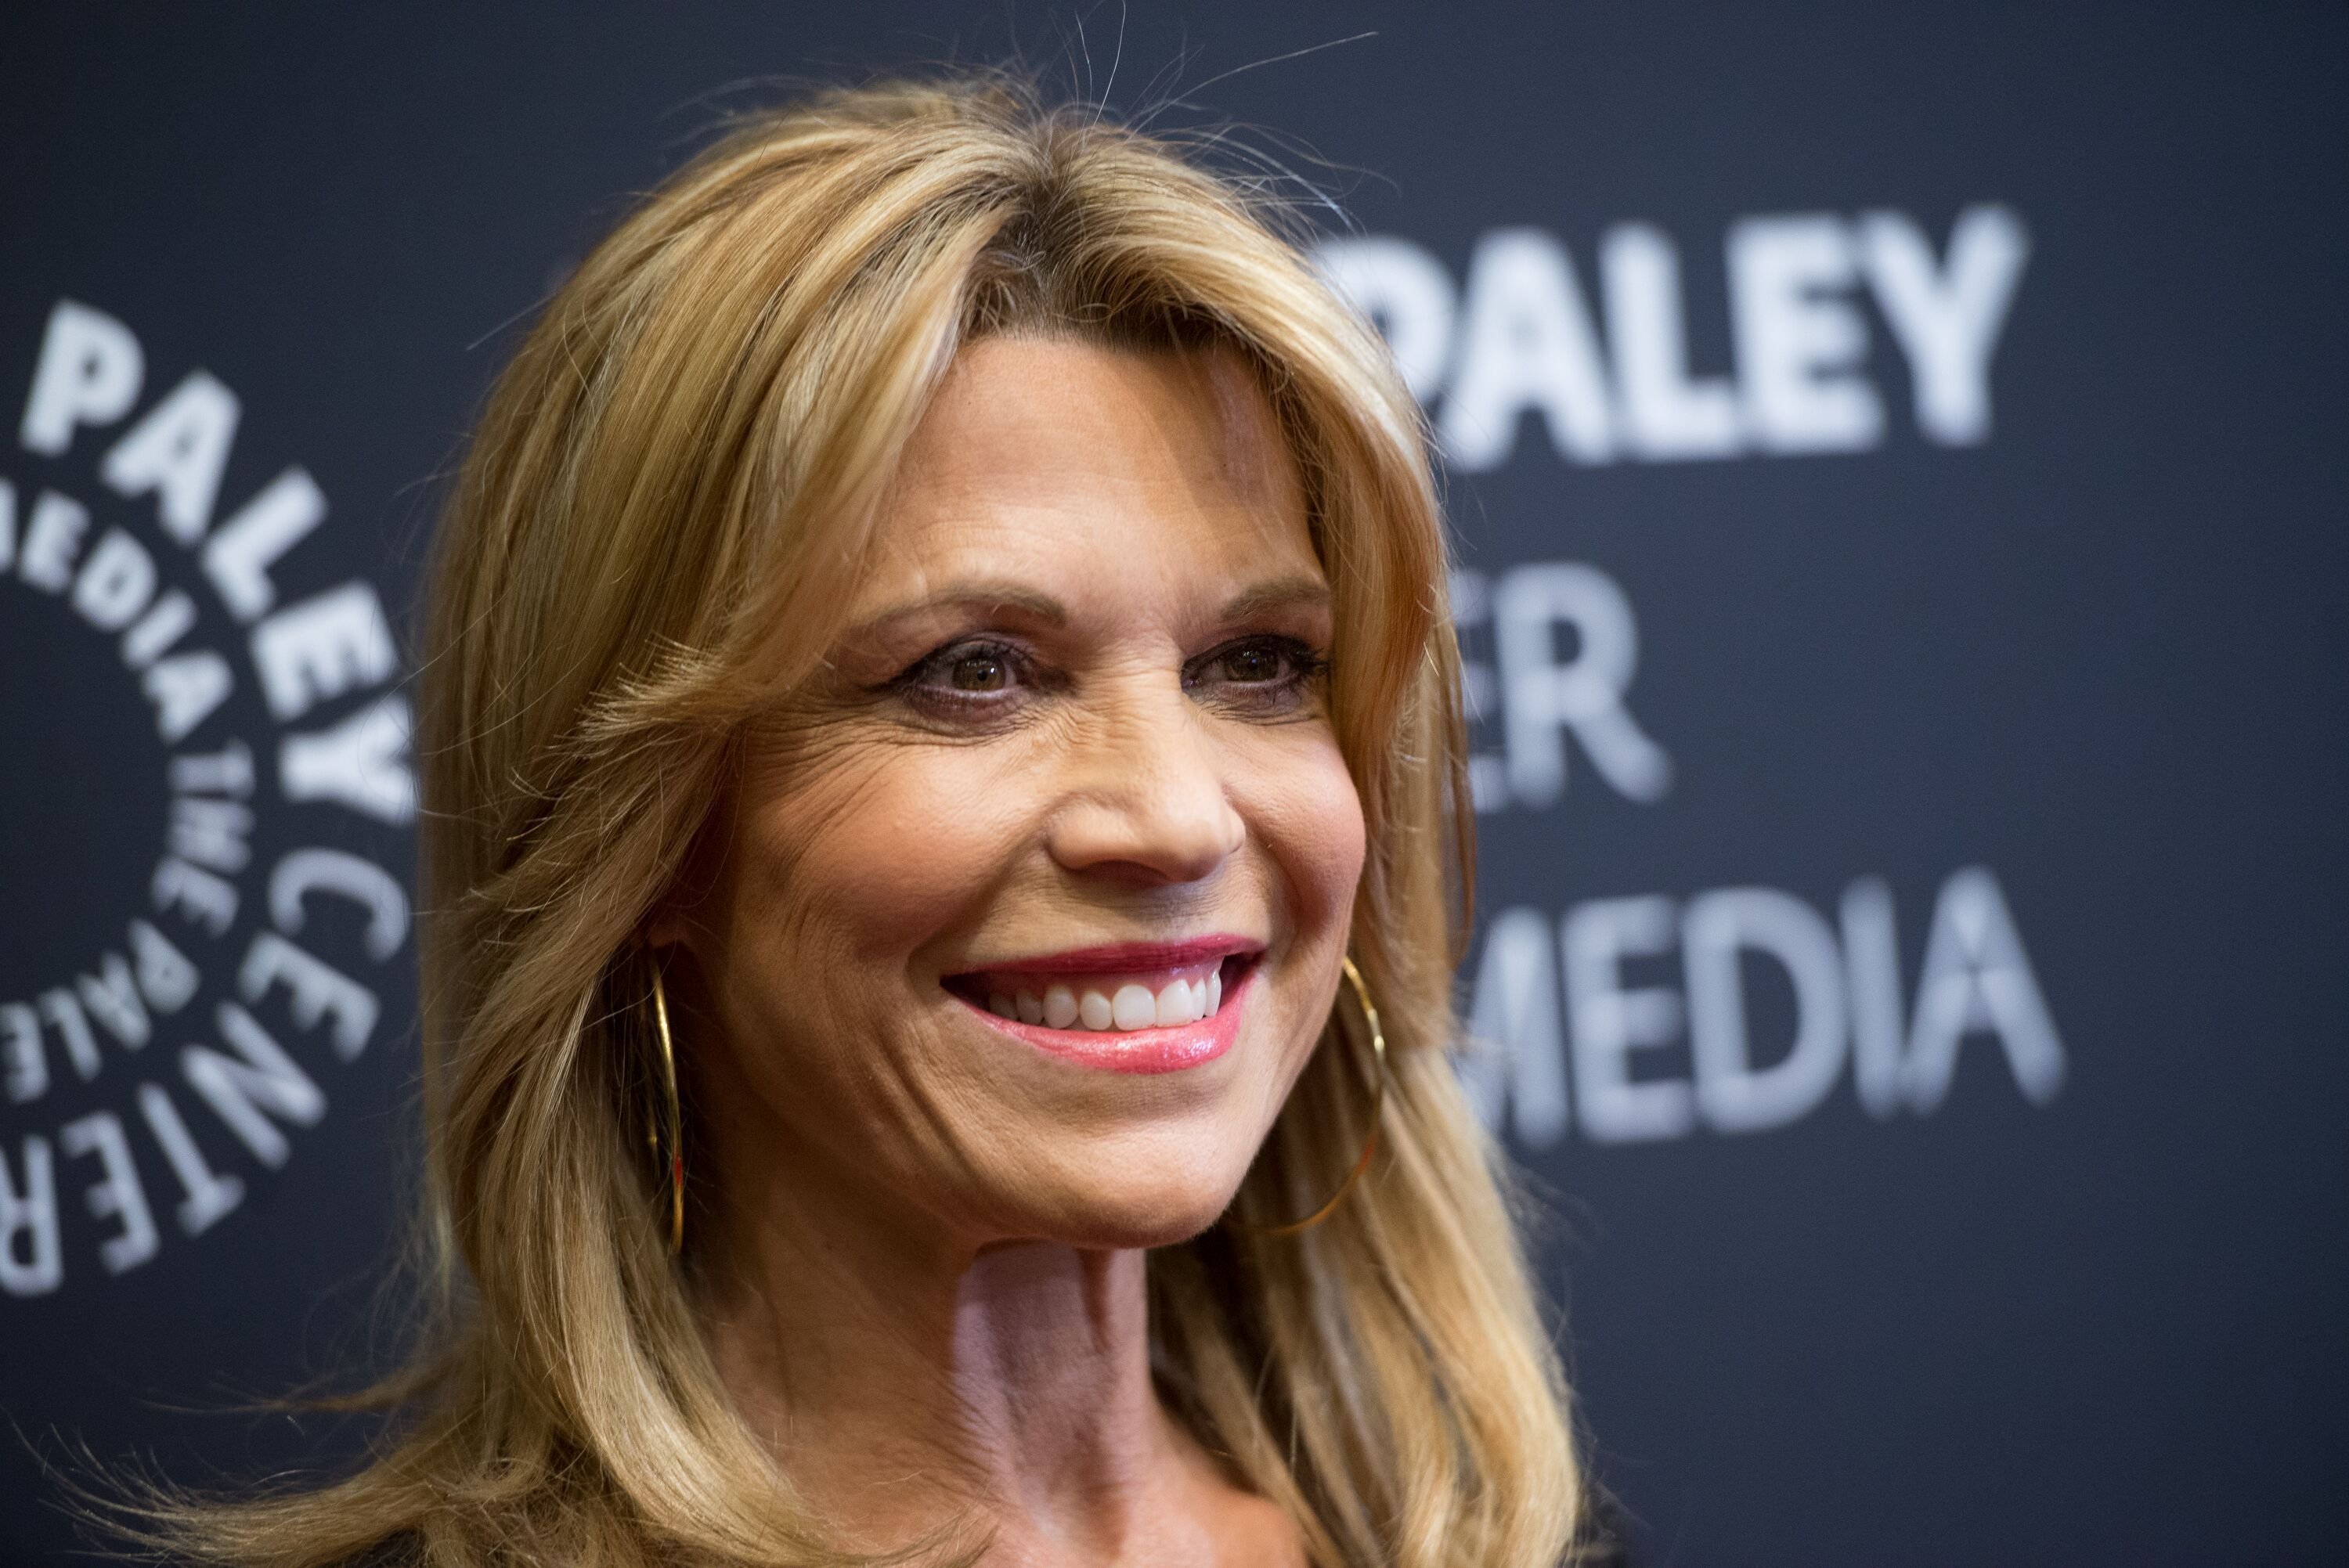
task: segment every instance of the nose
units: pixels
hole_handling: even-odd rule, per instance
[[[1142,885],[1196,882],[1210,877],[1242,847],[1247,829],[1227,790],[1223,758],[1185,696],[1177,691],[1123,702],[1097,714],[1071,743],[1066,791],[1048,827],[1047,846],[1054,861],[1070,872],[1118,878]]]

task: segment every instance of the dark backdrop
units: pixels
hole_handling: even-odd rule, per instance
[[[50,1562],[68,1545],[31,1455],[145,1456],[186,1480],[336,1452],[354,1434],[312,1419],[220,1410],[375,1355],[415,1077],[400,627],[436,484],[517,322],[625,203],[688,153],[720,109],[878,64],[1023,53],[1050,77],[1128,110],[1177,94],[1169,124],[1226,124],[1331,197],[1330,263],[1395,337],[1448,440],[1479,727],[1485,933],[1462,981],[1487,1049],[1467,1069],[1560,1216],[1543,1243],[1601,1470],[1659,1563],[2336,1562],[2349,1544],[2343,1005],[2349,1000],[2343,181],[2348,16],[2338,5],[1133,5],[14,8],[0,35],[0,1406],[25,1439],[0,1458],[0,1560]]]

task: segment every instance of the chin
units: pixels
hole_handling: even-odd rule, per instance
[[[1153,1248],[1184,1243],[1213,1225],[1226,1209],[1246,1171],[1247,1162],[1213,1157],[1174,1166],[1161,1156],[1140,1156],[1120,1161],[1131,1172],[1102,1181],[1100,1160],[1086,1162],[1076,1180],[1057,1195],[1050,1215],[1036,1213],[1037,1229],[1044,1235],[1070,1245],[1101,1249]]]

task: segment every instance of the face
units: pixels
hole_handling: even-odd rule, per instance
[[[1061,341],[993,339],[965,349],[916,433],[885,503],[869,560],[823,671],[750,735],[735,789],[711,829],[701,883],[652,934],[686,950],[698,1037],[684,1043],[720,1211],[774,1196],[977,1243],[1030,1237],[1102,1246],[1162,1245],[1211,1224],[1236,1190],[1322,1029],[1335,992],[1365,846],[1361,805],[1330,724],[1322,671],[1331,635],[1330,591],[1310,542],[1299,479],[1266,400],[1238,360],[1222,353],[1136,352]]]

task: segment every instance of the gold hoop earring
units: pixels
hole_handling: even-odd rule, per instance
[[[657,1169],[664,1168],[670,1198],[669,1254],[676,1257],[681,1251],[684,1224],[684,1162],[682,1148],[682,1117],[677,1079],[675,1054],[660,966],[657,957],[653,965],[652,1001],[661,1060],[667,1141],[667,1159],[662,1158],[661,1119],[654,1118],[647,1130],[647,1140]]]
[[[1343,958],[1343,975],[1351,986],[1371,1037],[1373,1063],[1373,1094],[1370,1116],[1370,1130],[1359,1157],[1333,1194],[1308,1216],[1285,1223],[1267,1227],[1227,1217],[1225,1223],[1249,1235],[1278,1239],[1299,1233],[1320,1223],[1338,1209],[1371,1167],[1376,1148],[1386,1086],[1386,1048],[1378,1013],[1361,975],[1350,955]]]

